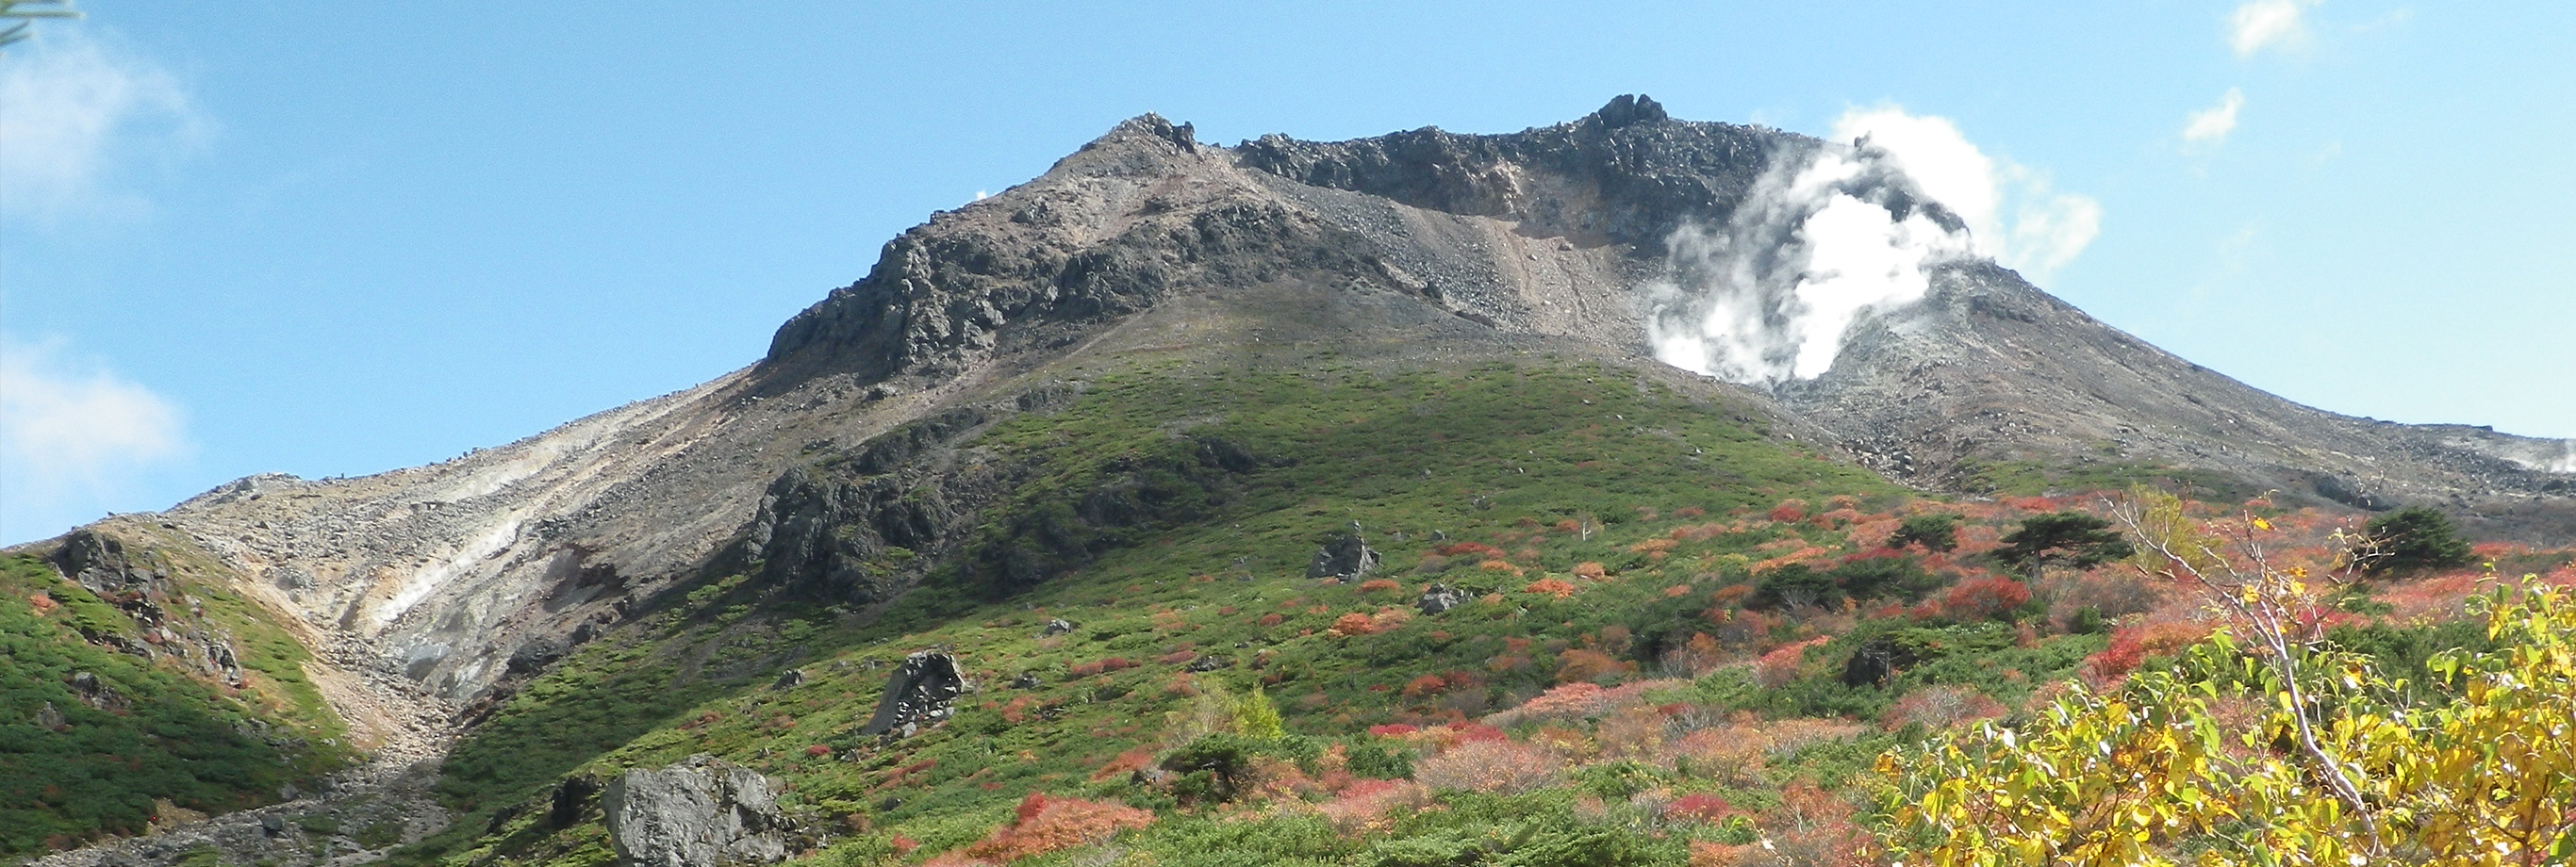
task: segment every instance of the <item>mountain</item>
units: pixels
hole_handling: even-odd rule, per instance
[[[124,544],[202,563],[313,647],[315,680],[357,686],[327,696],[361,742],[439,748],[462,730],[501,731],[542,717],[544,678],[573,670],[622,684],[583,652],[672,630],[726,606],[817,605],[879,640],[1135,567],[1136,550],[1233,531],[1249,541],[1202,574],[1299,574],[1306,545],[1348,522],[1422,536],[1537,514],[1583,527],[1652,508],[1643,499],[1709,498],[1694,509],[1760,509],[1783,497],[2048,494],[2160,481],[2236,502],[2269,491],[2284,505],[2363,511],[2434,504],[2486,537],[2560,545],[2576,539],[2576,445],[2464,427],[2399,425],[2340,416],[2270,396],[2118,332],[1960,247],[1922,260],[1919,283],[1821,333],[1794,299],[1816,272],[1788,241],[1820,205],[1782,192],[1827,159],[1850,163],[1834,193],[1951,244],[1963,224],[1865,142],[1849,147],[1765,128],[1674,120],[1650,99],[1624,96],[1582,120],[1498,136],[1420,130],[1330,144],[1269,136],[1227,149],[1152,114],[1126,121],[1030,182],[933,218],[889,242],[872,271],[784,323],[762,360],[717,380],[435,465],[346,480],[247,477],[158,513],[119,516],[22,550],[78,574],[77,552]],[[1739,382],[1673,367],[1669,339],[1731,304],[1769,341],[1707,365]],[[481,809],[570,770],[540,760],[516,771],[459,754],[449,804]],[[785,648],[735,660],[708,643],[672,675],[696,684],[765,677],[806,657]],[[715,694],[672,687],[671,702]]]

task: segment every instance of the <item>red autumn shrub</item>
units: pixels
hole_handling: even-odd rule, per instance
[[[1606,580],[1608,576],[1605,565],[1598,562],[1584,562],[1576,565],[1572,571],[1576,576],[1596,581]]]
[[[968,857],[1003,863],[1101,841],[1123,829],[1147,827],[1154,820],[1154,813],[1124,805],[1071,798],[1051,798],[1032,792],[1018,807],[1013,821],[965,848]]]
[[[1285,618],[1283,615],[1276,613],[1270,613],[1263,616],[1256,621],[1259,626],[1266,627],[1274,627],[1279,625],[1284,622]]]
[[[1479,563],[1477,568],[1482,571],[1507,573],[1516,577],[1525,573],[1522,568],[1502,559],[1496,558],[1485,560]]]
[[[1501,549],[1493,546],[1474,542],[1459,542],[1435,547],[1434,553],[1446,557],[1472,556],[1479,557],[1498,557],[1503,553]]]
[[[1732,808],[1724,798],[1714,794],[1704,793],[1693,793],[1680,797],[1664,806],[1663,817],[1670,821],[1686,821],[1708,823],[1719,822],[1732,812]]]
[[[1382,579],[1373,579],[1360,583],[1356,588],[1359,593],[1372,593],[1388,591],[1396,591],[1401,589],[1401,585],[1392,580]]]
[[[1413,781],[1361,779],[1354,781],[1342,789],[1335,798],[1318,805],[1316,810],[1339,831],[1345,834],[1357,834],[1389,824],[1388,815],[1408,813],[1431,805],[1430,791]]]
[[[1806,504],[1803,500],[1792,499],[1783,501],[1768,512],[1766,516],[1772,521],[1782,523],[1791,523],[1803,520],[1806,516]]]
[[[2083,673],[2097,686],[2115,683],[2137,668],[2147,657],[2172,654],[2207,637],[2211,631],[2209,624],[2186,621],[2165,620],[2131,625],[2115,630],[2105,650],[2087,657]]]
[[[1406,724],[1382,724],[1369,727],[1367,731],[1371,736],[1388,737],[1397,737],[1411,734],[1420,730],[1417,726]]]
[[[1763,655],[1755,664],[1755,678],[1762,686],[1776,688],[1785,685],[1796,679],[1804,662],[1804,654],[1807,649],[1824,643],[1829,638],[1820,637],[1806,641],[1783,645]]]
[[[832,749],[828,745],[820,744],[814,744],[806,748],[806,754],[810,757],[819,757],[831,755]]]
[[[2027,603],[2031,596],[2029,588],[2020,581],[2010,578],[1986,577],[1966,580],[1952,587],[1942,595],[1936,610],[1939,615],[1952,620],[1966,622],[2000,618]]]
[[[1410,698],[1425,698],[1445,691],[1449,688],[1446,680],[1440,675],[1424,675],[1411,680],[1402,690],[1402,694]]]
[[[1188,663],[1198,658],[1199,654],[1192,650],[1180,650],[1157,658],[1157,662],[1166,665],[1178,665]]]

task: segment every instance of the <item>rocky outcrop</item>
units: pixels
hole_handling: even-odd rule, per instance
[[[1398,285],[1355,232],[1256,193],[1245,178],[1234,177],[1227,154],[1198,146],[1188,128],[1149,114],[1130,120],[1063,160],[1029,188],[939,216],[891,241],[868,276],[793,317],[778,330],[759,370],[775,382],[793,382],[824,373],[847,374],[863,384],[906,379],[920,386],[945,380],[994,357],[1068,345],[1118,318],[1149,308],[1177,291],[1274,280],[1291,273],[1374,278],[1379,285]],[[901,393],[910,387],[891,382],[877,394]],[[1202,183],[1167,183],[1178,176]]]
[[[1375,569],[1379,560],[1378,552],[1366,545],[1355,525],[1352,531],[1335,535],[1311,556],[1306,575],[1310,578],[1339,578],[1347,580],[1356,579]]]
[[[707,867],[774,863],[787,858],[792,826],[776,804],[776,785],[760,773],[700,754],[661,770],[633,769],[608,782],[601,797],[608,833],[621,867]]]
[[[1468,597],[1466,593],[1448,585],[1435,583],[1426,588],[1417,599],[1417,608],[1422,614],[1429,615],[1439,614],[1463,604]]]
[[[1499,135],[1455,134],[1434,127],[1345,142],[1307,142],[1273,134],[1245,144],[1240,151],[1244,165],[1307,185],[1360,192],[1435,211],[1513,221],[1530,235],[1587,239],[1635,246],[1649,255],[1660,255],[1667,236],[1686,219],[1713,220],[1733,211],[1774,158],[1798,156],[1816,147],[1815,140],[1762,128],[1672,120],[1652,98],[1622,95],[1588,117],[1569,123]]]
[[[954,655],[939,651],[925,651],[909,655],[890,677],[875,713],[860,730],[861,734],[910,737],[924,727],[946,720],[953,712],[953,703],[964,691],[966,684]]]

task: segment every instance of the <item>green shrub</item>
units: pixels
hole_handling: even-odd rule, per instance
[[[2473,560],[2470,544],[2458,536],[2457,529],[2446,515],[2430,507],[2409,507],[2371,520],[2366,526],[2369,552],[2375,555],[2363,561],[2364,570],[2376,574],[2393,574],[2465,566]]]

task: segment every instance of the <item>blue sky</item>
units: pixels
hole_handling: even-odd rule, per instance
[[[713,377],[757,359],[778,322],[868,269],[883,241],[929,214],[1027,179],[1124,117],[1155,110],[1222,144],[1271,132],[1331,140],[1423,126],[1492,133],[1576,118],[1618,93],[1648,92],[1682,118],[1757,123],[1821,136],[1858,111],[1945,119],[1992,164],[2006,202],[2086,204],[2099,222],[2040,283],[2103,319],[2195,361],[2292,399],[2349,414],[2576,438],[2576,301],[2565,255],[2576,235],[2576,4],[2413,4],[2359,0],[2078,4],[1711,3],[1129,4],[1108,12],[1032,4],[617,4],[226,4],[84,0],[85,21],[48,23],[0,59],[0,541],[37,539],[107,512],[153,509],[253,471],[357,475],[442,459]]]

